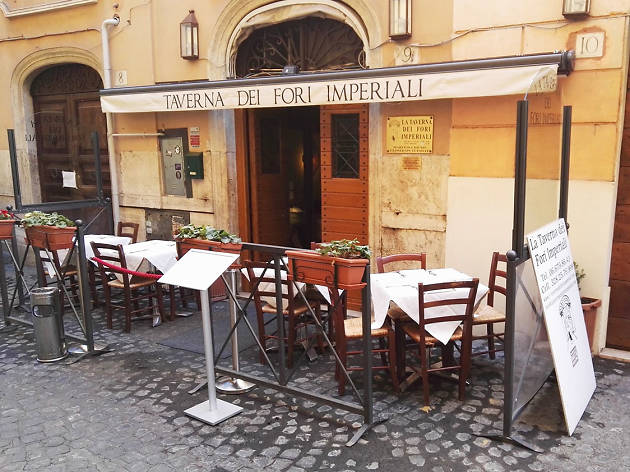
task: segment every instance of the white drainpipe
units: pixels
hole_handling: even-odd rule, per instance
[[[115,229],[120,218],[119,215],[119,194],[118,189],[117,166],[113,135],[113,118],[111,113],[106,113],[107,140],[109,159],[110,178],[111,184],[112,206],[113,220]],[[117,26],[120,22],[119,16],[112,17],[114,18],[104,20],[101,27],[104,87],[106,89],[111,88],[111,69],[108,28],[110,26]]]

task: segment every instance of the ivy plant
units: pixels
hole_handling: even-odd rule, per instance
[[[178,232],[174,235],[177,239],[202,239],[227,243],[238,244],[242,242],[240,238],[236,235],[228,232],[222,229],[216,229],[209,225],[203,226],[190,224],[180,227]]]
[[[329,256],[352,259],[369,259],[371,254],[368,245],[361,245],[357,239],[347,240],[349,239],[341,239],[321,244],[317,249],[318,253]]]
[[[72,227],[76,226],[74,222],[66,217],[55,212],[50,214],[39,211],[34,211],[25,214],[21,221],[22,226],[26,227],[46,225],[61,228]]]

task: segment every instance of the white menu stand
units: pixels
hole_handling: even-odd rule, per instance
[[[201,308],[209,399],[184,411],[185,414],[213,426],[241,412],[243,408],[216,398],[214,363],[214,356],[212,342],[212,328],[210,320],[210,305],[208,293],[208,289],[240,255],[234,254],[191,249],[179,261],[158,280],[159,283],[174,285],[200,291]]]

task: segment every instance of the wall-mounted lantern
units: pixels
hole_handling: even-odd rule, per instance
[[[180,53],[182,58],[191,60],[198,59],[199,55],[198,48],[198,23],[194,14],[194,10],[189,10],[189,14],[180,24]]]
[[[396,40],[409,38],[411,35],[411,6],[412,0],[390,0],[389,3],[389,35],[391,39]]]
[[[563,0],[563,16],[584,16],[589,14],[590,8],[590,0]]]

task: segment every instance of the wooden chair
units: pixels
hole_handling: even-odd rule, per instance
[[[333,310],[331,314],[334,330],[335,348],[340,359],[348,372],[357,371],[363,371],[362,367],[348,365],[348,356],[363,355],[363,349],[348,351],[348,341],[363,340],[363,327],[362,318],[347,318],[346,290],[340,296],[336,289],[329,289]],[[390,374],[395,391],[399,391],[399,381],[397,372],[396,341],[394,332],[388,320],[381,328],[371,329],[371,338],[378,340],[379,346],[372,349],[372,354],[380,354],[382,364],[373,366],[373,370],[388,370]],[[347,379],[339,365],[336,365],[336,377],[338,384],[338,393],[342,396],[345,392],[345,384]]]
[[[404,346],[404,337],[405,333],[417,343],[420,363],[419,372],[422,378],[424,403],[429,406],[429,373],[458,371],[459,377],[459,400],[464,400],[466,380],[470,371],[472,344],[472,322],[475,299],[479,280],[475,279],[468,281],[449,282],[423,285],[418,283],[419,311],[419,324],[411,321],[396,320],[396,341],[400,346]],[[451,337],[447,349],[452,347],[457,340],[461,343],[459,359],[459,363],[451,362],[444,362],[445,355],[443,350],[443,364],[439,367],[431,367],[430,360],[430,349],[441,344],[438,340],[427,333],[425,329],[426,325],[447,321],[459,321],[463,323]],[[468,289],[467,296],[460,298],[454,298],[431,301],[425,301],[425,295],[431,292],[448,289]],[[425,313],[427,309],[442,306],[455,306],[457,312],[461,312],[464,306],[463,314],[453,314],[426,318]],[[405,353],[402,351],[400,363],[404,373],[405,363]]]
[[[287,346],[287,366],[292,369],[293,363],[293,355],[295,344],[306,341],[311,338],[313,334],[309,335],[308,330],[309,325],[316,326],[309,311],[309,306],[314,312],[321,324],[320,306],[318,302],[311,302],[307,305],[303,304],[303,299],[295,294],[293,281],[282,280],[283,291],[282,298],[286,303],[283,314],[288,326],[285,329],[284,340]],[[247,260],[242,263],[247,270],[251,288],[256,288],[253,297],[256,309],[259,337],[262,346],[264,350],[268,339],[280,339],[276,334],[267,334],[265,327],[266,319],[277,314],[277,307],[263,301],[263,297],[276,297],[274,264]],[[266,271],[258,277],[255,273],[255,269],[263,269],[267,267]],[[317,333],[319,348],[323,349],[322,337]],[[265,290],[263,286],[269,283],[275,284],[272,289]],[[300,338],[298,334],[299,329],[305,329],[306,335]],[[262,352],[260,352],[260,361],[263,365],[266,360]]]
[[[506,297],[507,271],[507,256],[498,252],[494,252],[492,256],[488,286],[489,290],[487,297],[487,305],[479,308],[475,314],[473,320],[473,326],[486,325],[486,335],[474,335],[472,340],[486,339],[488,344],[488,350],[474,354],[477,355],[489,354],[490,359],[495,359],[495,352],[503,351],[503,347],[499,348],[495,348],[495,339],[499,339],[503,345],[504,333],[494,333],[494,323],[504,323],[506,319],[505,313],[499,310],[494,307],[495,299],[495,293],[499,293]],[[499,263],[506,264],[500,270]],[[497,279],[503,279],[502,281]]]
[[[130,332],[132,316],[146,312],[153,313],[155,298],[157,302],[158,310],[161,321],[164,321],[164,314],[162,292],[160,284],[154,279],[135,276],[131,277],[128,273],[121,272],[122,282],[118,279],[110,280],[108,274],[116,271],[110,268],[106,268],[99,262],[98,264],[105,296],[107,328],[112,329],[112,312],[114,308],[124,310],[125,320],[123,331]],[[127,269],[123,245],[113,245],[101,243],[91,242],[92,247],[95,257],[119,266],[123,269]],[[112,289],[123,290],[123,305],[112,303]],[[144,299],[148,300],[148,305],[144,307],[139,307],[139,302]],[[146,289],[146,293],[142,293],[142,289]]]
[[[385,265],[397,262],[420,262],[421,269],[426,269],[426,253],[415,254],[399,254],[387,256],[377,257],[376,261],[377,263],[377,269],[378,273],[382,273],[386,272]]]
[[[129,237],[132,239],[131,243],[136,243],[139,229],[139,224],[130,222],[121,222],[119,221],[117,225],[117,236],[124,236]]]

